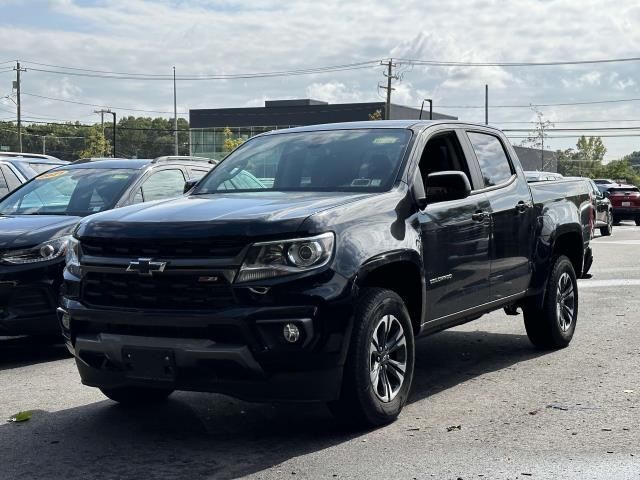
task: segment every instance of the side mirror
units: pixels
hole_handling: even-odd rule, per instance
[[[461,171],[443,171],[431,173],[427,176],[426,183],[426,203],[432,203],[462,199],[468,197],[471,193],[471,188],[469,180],[466,174]]]
[[[609,198],[610,197],[610,193],[609,191],[605,191],[604,193],[603,191],[603,195],[605,198]]]
[[[190,179],[185,182],[183,192],[183,193],[187,194],[186,193],[193,189],[198,182],[198,180],[196,179]]]

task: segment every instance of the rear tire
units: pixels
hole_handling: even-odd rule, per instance
[[[578,314],[578,292],[576,276],[572,263],[566,256],[560,256],[555,259],[549,276],[542,306],[536,300],[523,308],[525,326],[529,339],[537,347],[543,349],[552,349],[563,348],[569,345],[574,335]]]
[[[635,224],[636,226],[640,226],[640,218],[636,218],[635,220]]]
[[[114,401],[126,406],[142,406],[161,402],[165,401],[170,394],[173,393],[173,389],[160,389],[137,387],[119,387],[121,388],[107,389],[100,389],[105,396]]]
[[[329,408],[334,415],[347,424],[358,427],[376,427],[393,422],[400,413],[407,400],[411,386],[414,368],[414,342],[413,329],[407,309],[401,298],[394,291],[378,288],[369,288],[363,290],[355,308],[354,323],[349,352],[344,370],[342,390],[339,400],[328,403]]]

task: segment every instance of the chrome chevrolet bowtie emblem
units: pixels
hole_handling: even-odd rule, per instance
[[[153,273],[163,272],[168,262],[156,262],[149,258],[140,258],[136,261],[131,261],[128,266],[126,270],[128,272],[134,272],[138,274],[144,276],[152,276]]]

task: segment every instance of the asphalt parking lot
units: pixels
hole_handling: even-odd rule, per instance
[[[500,312],[418,342],[416,375],[411,399],[399,420],[386,428],[358,433],[343,432],[322,405],[269,405],[245,403],[217,395],[177,392],[166,405],[129,411],[105,399],[99,391],[81,385],[74,364],[62,347],[40,344],[27,339],[0,339],[0,479],[140,479],[317,478],[444,479],[589,478],[623,479],[640,478],[640,228],[627,224],[615,228],[612,237],[597,237],[593,242],[595,259],[591,278],[580,280],[580,311],[576,335],[568,349],[552,352],[535,351],[528,342],[521,317],[508,317]],[[4,423],[4,419],[21,410],[33,410],[32,420],[22,423]]]

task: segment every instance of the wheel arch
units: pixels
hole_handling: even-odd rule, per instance
[[[358,271],[354,282],[355,294],[358,295],[358,290],[371,287],[383,288],[391,290],[398,294],[403,300],[409,313],[414,332],[417,336],[425,314],[426,306],[426,292],[422,260],[417,251],[407,250],[399,250],[374,257],[365,262]]]

